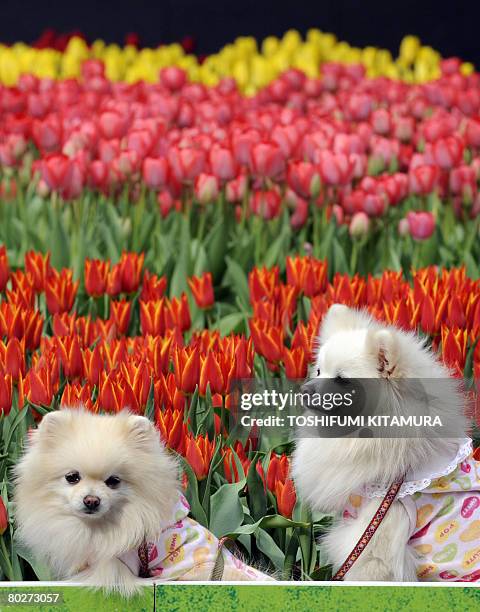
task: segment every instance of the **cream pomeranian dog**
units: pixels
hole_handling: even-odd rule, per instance
[[[221,554],[222,580],[266,580],[270,578],[236,558],[205,528],[188,517],[188,504],[181,494],[178,465],[162,444],[158,432],[147,418],[124,412],[114,415],[96,415],[81,409],[63,409],[45,415],[37,430],[30,433],[25,454],[16,468],[15,506],[18,538],[36,557],[47,563],[57,578],[117,591],[126,596],[133,595],[148,578],[158,580],[209,580]]]
[[[328,311],[321,326],[312,378],[381,379],[385,389],[382,405],[386,414],[408,415],[414,407],[401,396],[401,381],[407,379],[442,379],[440,393],[434,393],[435,409],[447,431],[455,431],[451,437],[369,438],[354,437],[297,439],[292,471],[299,495],[315,510],[335,515],[337,519],[323,540],[326,553],[335,573],[347,558],[372,518],[391,483],[404,479],[400,492],[371,541],[346,575],[347,580],[393,581],[452,580],[466,574],[471,579],[468,548],[472,548],[471,535],[461,530],[477,507],[471,490],[480,490],[480,463],[473,461],[471,442],[465,435],[464,397],[448,371],[417,336],[374,320],[368,313],[336,304]],[[443,539],[452,546],[443,549]]]

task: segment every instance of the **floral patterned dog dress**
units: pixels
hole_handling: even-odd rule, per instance
[[[410,520],[410,538],[408,544],[413,550],[417,559],[417,576],[420,581],[480,582],[480,462],[473,459],[471,439],[461,441],[454,458],[451,462],[429,467],[426,473],[408,475],[398,494],[397,501],[404,505]],[[352,495],[344,512],[344,519],[355,518],[364,498],[383,498],[388,488],[368,484],[360,495]]]
[[[170,526],[163,530],[156,542],[148,542],[145,548],[145,553],[148,557],[148,577],[166,581],[179,580],[209,580],[219,555],[223,555],[223,565],[222,580],[241,581],[272,581],[272,578],[241,561],[231,554],[211,532],[188,516],[190,508],[186,499],[181,495],[173,510]],[[132,550],[120,556],[120,560],[126,564],[134,575],[141,576],[141,550]]]

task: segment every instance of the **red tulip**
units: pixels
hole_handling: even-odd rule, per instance
[[[431,165],[420,165],[409,171],[409,187],[411,193],[419,195],[427,195],[433,192],[436,188],[439,177],[439,170],[437,166]]]
[[[285,161],[284,156],[280,148],[275,144],[262,142],[257,144],[252,147],[252,169],[255,174],[261,177],[274,179],[279,177],[284,172],[285,166]]]
[[[3,292],[5,290],[10,274],[8,259],[6,248],[3,244],[0,248],[0,292]]]
[[[132,293],[138,290],[141,280],[141,276],[144,260],[144,254],[132,253],[123,251],[119,264],[119,273],[121,280],[121,290],[125,293]]]
[[[250,205],[252,212],[266,220],[271,220],[279,215],[281,206],[281,199],[280,195],[276,189],[270,189],[265,191],[256,191],[252,193],[250,200]]]
[[[179,389],[188,394],[193,393],[199,382],[200,372],[200,353],[194,348],[176,348],[173,354],[173,361],[176,384]]]
[[[164,296],[167,285],[167,280],[166,276],[159,277],[155,274],[151,274],[148,270],[145,270],[142,283],[142,288],[140,298],[143,301],[158,300]]]
[[[233,179],[237,174],[237,169],[236,162],[230,149],[217,146],[210,151],[209,158],[212,174],[221,181],[227,181]]]
[[[41,160],[40,165],[41,176],[51,190],[57,192],[65,199],[72,199],[78,197],[82,192],[85,182],[85,177],[83,169],[79,162],[62,154],[63,155],[52,155]]]
[[[0,495],[0,537],[4,534],[8,527],[8,515],[6,507],[2,497]]]
[[[157,190],[166,185],[168,176],[168,161],[164,158],[152,158],[148,157],[143,161],[142,172],[143,179],[148,188]]]
[[[51,405],[55,391],[54,388],[49,365],[44,365],[44,366],[32,369],[29,370],[24,381],[25,394],[29,402],[35,405],[40,405],[48,408]]]
[[[52,114],[43,120],[35,120],[32,124],[32,134],[35,144],[42,152],[49,153],[57,152],[61,149],[62,133],[62,125],[59,117]]]
[[[128,120],[126,116],[124,116],[118,112],[111,110],[102,112],[98,119],[98,123],[100,131],[103,137],[107,139],[122,138],[126,133],[128,125]]]
[[[411,236],[417,240],[424,240],[429,238],[433,233],[435,229],[435,219],[432,213],[428,212],[409,212],[407,215],[407,219]]]
[[[124,299],[119,301],[111,301],[110,306],[110,320],[115,324],[118,335],[126,335],[127,333],[130,320],[131,312],[131,302]]]
[[[173,92],[180,90],[186,82],[187,78],[187,73],[181,68],[174,66],[168,66],[170,67],[163,68],[160,72],[160,80],[162,84],[168,89]]]
[[[172,170],[178,181],[193,181],[200,174],[204,171],[206,163],[206,156],[204,151],[190,147],[181,148],[175,147],[170,147],[168,157]]]
[[[283,354],[283,361],[285,368],[285,373],[288,379],[292,380],[305,378],[307,374],[308,364],[306,352],[301,348],[287,349],[285,346]]]
[[[347,156],[342,154],[333,154],[329,151],[325,150],[321,152],[318,166],[323,182],[329,185],[347,185],[351,180],[353,172],[353,164]]]
[[[320,176],[316,168],[312,163],[298,161],[300,162],[291,162],[288,167],[287,180],[289,186],[299,195],[304,198],[312,198],[317,197],[320,189]]]
[[[432,152],[435,163],[442,169],[449,169],[460,164],[463,158],[463,152],[464,146],[462,141],[457,136],[452,136],[444,139],[438,139],[433,144]]]
[[[211,273],[205,273],[200,277],[194,276],[188,279],[187,280],[193,296],[198,307],[202,309],[209,309],[214,303],[214,296],[212,278]]]
[[[242,174],[236,178],[228,182],[225,190],[226,200],[231,203],[241,202],[244,198],[247,190],[248,184],[248,180],[246,176]]]
[[[110,264],[108,261],[103,261],[96,259],[90,259],[86,258],[84,264],[85,289],[87,294],[93,297],[100,297],[104,295],[106,291]]]
[[[450,189],[454,194],[461,195],[464,203],[472,203],[477,192],[477,178],[475,168],[471,166],[461,165],[451,170],[450,175]]]

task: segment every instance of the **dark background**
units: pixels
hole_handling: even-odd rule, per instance
[[[127,32],[137,32],[143,45],[150,46],[177,41],[188,34],[196,39],[196,52],[202,54],[212,53],[239,35],[252,35],[260,40],[270,34],[280,35],[289,28],[295,28],[304,33],[310,26],[333,32],[339,37],[356,46],[373,45],[388,48],[395,54],[403,34],[413,33],[446,56],[457,55],[480,66],[480,0],[443,2],[426,0],[406,0],[399,2],[373,0],[369,1],[327,0],[307,1],[281,0],[161,0],[154,1],[140,0],[126,2],[107,0],[62,0],[16,1],[0,0],[0,41],[9,43],[21,40],[32,43],[47,26],[62,32],[81,29],[89,40],[100,37],[109,42],[122,43]]]

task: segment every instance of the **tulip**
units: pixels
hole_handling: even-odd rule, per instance
[[[289,461],[287,455],[282,455],[280,456],[272,453],[269,464],[267,472],[267,488],[274,493],[275,489],[275,484],[279,481],[283,483],[286,481],[288,475],[289,469]]]
[[[72,310],[80,281],[72,282],[73,271],[64,268],[60,273],[53,269],[46,281],[45,288],[45,293],[48,311],[52,315],[58,313],[68,312]]]
[[[209,160],[212,173],[219,181],[228,181],[233,179],[237,174],[237,165],[231,150],[227,148],[217,146],[210,151]]]
[[[208,474],[215,449],[215,442],[210,442],[207,436],[200,435],[195,438],[189,436],[186,441],[186,446],[185,457],[192,468],[198,480],[202,480],[206,478]]]
[[[252,169],[255,174],[261,177],[274,179],[279,177],[283,172],[285,168],[285,161],[284,156],[281,150],[277,145],[263,142],[257,144],[252,147]]]
[[[96,344],[93,349],[85,349],[82,351],[83,369],[85,377],[92,386],[97,386],[99,382],[101,373],[104,369],[104,360],[103,358],[100,344]]]
[[[431,165],[420,165],[409,172],[409,187],[411,193],[421,195],[428,195],[434,191],[439,178],[439,171],[437,166]]]
[[[407,219],[411,236],[417,240],[424,240],[429,238],[433,233],[435,229],[435,218],[431,212],[409,212],[407,215]]]
[[[305,225],[308,219],[309,206],[307,201],[302,198],[296,197],[295,209],[293,213],[290,218],[290,223],[292,228],[296,230],[300,229]]]
[[[49,366],[45,364],[45,366],[29,370],[24,381],[25,394],[29,402],[35,405],[47,407],[51,405],[55,391]]]
[[[63,369],[65,377],[70,380],[83,377],[83,359],[78,336],[68,336],[61,338],[57,338],[57,351],[58,357]]]
[[[163,86],[173,92],[180,90],[185,85],[187,77],[187,73],[182,69],[173,65],[168,67],[164,68],[160,71],[160,80]]]
[[[250,200],[250,205],[252,212],[266,220],[270,220],[278,216],[280,212],[281,202],[281,197],[276,189],[271,189],[266,191],[256,191],[252,193]]]
[[[432,152],[435,163],[441,168],[446,169],[450,169],[453,167],[458,165],[463,159],[463,152],[464,146],[462,141],[457,136],[453,136],[443,139],[438,139],[435,143],[434,141]]]
[[[7,510],[4,502],[3,497],[0,496],[0,536],[3,536],[8,527],[9,522]]]
[[[25,260],[25,270],[36,292],[39,293],[43,292],[45,288],[45,283],[50,271],[50,255],[49,251],[46,255],[32,251],[28,251],[25,255],[24,262]]]
[[[191,182],[204,171],[206,163],[206,156],[204,151],[190,147],[181,148],[175,147],[170,147],[168,155],[168,159],[173,172],[177,180]]]
[[[128,119],[120,113],[112,110],[108,110],[99,115],[98,122],[99,129],[102,136],[107,139],[121,138],[125,135],[128,125]]]
[[[151,274],[148,270],[145,270],[142,283],[142,288],[140,298],[142,301],[159,300],[164,296],[167,285],[167,280],[166,276],[159,277],[155,274]]]
[[[410,231],[408,219],[407,218],[403,218],[399,221],[398,226],[398,232],[400,236],[404,237],[410,235]]]
[[[93,297],[100,297],[104,295],[106,291],[110,264],[108,261],[103,261],[96,259],[90,259],[86,258],[84,264],[85,289],[87,294]]]
[[[144,254],[130,253],[123,251],[119,264],[119,272],[121,279],[121,290],[125,293],[132,293],[138,290],[141,280],[141,276],[144,259]]]
[[[147,158],[143,160],[142,173],[143,179],[147,187],[156,190],[166,185],[168,176],[168,161],[164,158]]]
[[[25,374],[26,365],[25,360],[25,353],[24,342],[20,342],[17,338],[14,337],[9,339],[5,348],[4,356],[3,360],[5,373],[11,375],[14,381],[16,381]],[[0,343],[0,354],[2,351],[3,343]]]
[[[299,161],[301,162],[291,162],[288,167],[287,178],[288,185],[300,196],[303,198],[314,198],[318,196],[320,189],[320,175],[313,163]]]
[[[368,234],[370,223],[369,216],[364,212],[356,212],[353,216],[350,222],[349,229],[350,236],[353,238],[359,238],[364,236]]]
[[[115,324],[118,335],[126,335],[127,333],[130,320],[131,312],[131,303],[124,299],[119,301],[111,301],[110,306],[110,320]]]
[[[281,328],[268,325],[265,321],[251,319],[249,322],[250,331],[256,351],[271,363],[276,363],[282,361],[284,347],[283,346],[284,333]]]
[[[7,253],[6,251],[6,247],[2,245],[0,248],[0,292],[3,292],[5,290],[10,274],[8,259]]]
[[[183,293],[180,299],[174,298],[169,302],[165,303],[167,307],[166,312],[166,322],[167,328],[172,328],[177,327],[182,333],[191,328],[191,319],[188,301],[186,294]]]
[[[236,178],[230,181],[226,184],[225,193],[226,200],[231,203],[242,202],[246,194],[248,186],[248,181],[247,177],[243,173]]]
[[[195,179],[194,190],[195,198],[202,204],[206,204],[211,203],[217,200],[219,193],[219,187],[218,180],[215,176],[203,173]]]
[[[275,495],[277,502],[277,506],[278,512],[287,518],[291,519],[296,502],[296,495],[294,485],[292,480],[289,478],[283,483],[278,480],[275,484]]]
[[[464,203],[472,203],[477,193],[477,178],[475,168],[471,166],[462,165],[452,169],[450,173],[450,190],[455,194],[461,195]]]
[[[155,423],[166,446],[182,454],[185,454],[185,442],[188,437],[187,425],[184,421],[184,415],[182,410],[177,410],[170,409],[166,410],[156,410],[155,415]]]
[[[285,368],[285,373],[288,379],[292,380],[299,379],[304,379],[307,375],[308,364],[307,361],[307,356],[305,352],[302,348],[298,348],[288,349],[284,347],[283,361]]]
[[[325,150],[321,152],[319,163],[318,165],[322,181],[326,184],[331,185],[344,185],[349,183],[351,179],[353,171],[353,164],[346,155],[340,154],[335,155],[328,151]]]
[[[200,373],[200,354],[196,349],[182,348],[177,348],[173,353],[173,364],[176,384],[179,389],[188,394],[193,393],[199,381]]]
[[[60,402],[61,406],[68,407],[86,407],[89,409],[93,409],[93,405],[91,400],[92,390],[88,385],[82,384],[78,383],[67,383],[64,388]]]
[[[319,261],[309,257],[302,257],[296,256],[295,258],[287,257],[286,263],[287,283],[296,288],[298,292],[302,292],[308,297],[314,297],[325,290],[327,283],[327,267],[326,262]]]
[[[9,374],[0,374],[0,414],[3,416],[8,416],[10,412],[12,405],[12,388],[13,390],[12,376]]]
[[[82,192],[85,182],[85,175],[82,166],[76,159],[72,159],[62,154],[63,155],[54,155],[44,158],[41,162],[40,169],[42,178],[51,190],[59,193],[63,198],[68,200],[78,197]]]
[[[205,273],[200,277],[194,276],[188,279],[187,280],[193,296],[198,307],[202,309],[208,309],[212,307],[214,303],[214,293],[211,273]]]

